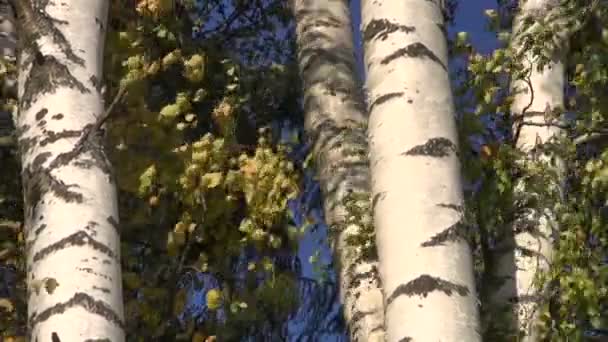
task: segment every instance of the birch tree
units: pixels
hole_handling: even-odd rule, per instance
[[[362,5],[362,23],[370,116],[368,129],[373,197],[372,201],[385,306],[387,341],[480,341],[477,303],[470,247],[467,241],[463,213],[463,198],[453,101],[448,74],[446,36],[441,2],[424,0],[387,1],[363,0]]]
[[[370,209],[369,168],[367,157],[366,118],[362,95],[356,75],[352,33],[348,3],[340,0],[297,0],[292,4],[297,27],[298,59],[304,91],[305,128],[313,143],[313,152],[323,195],[325,218],[333,238],[332,245],[339,269],[340,295],[352,341],[384,341],[384,324],[382,296],[377,275],[377,265],[373,240]]]
[[[555,213],[552,208],[561,195],[564,170],[563,161],[554,152],[543,153],[541,149],[545,144],[554,143],[565,136],[559,120],[564,107],[564,41],[550,42],[552,54],[549,62],[543,62],[538,49],[530,49],[532,42],[530,35],[542,25],[553,24],[552,31],[557,32],[554,37],[564,39],[557,22],[556,2],[551,0],[528,0],[520,3],[519,14],[514,18],[511,51],[519,66],[512,69],[511,91],[512,95],[511,114],[514,119],[513,136],[515,146],[523,155],[516,162],[522,172],[514,182],[514,193],[515,207],[519,208],[515,214],[513,225],[498,243],[496,262],[491,268],[492,278],[500,281],[492,289],[488,304],[494,311],[513,305],[512,328],[527,341],[536,341],[540,339],[533,327],[539,316],[538,306],[543,296],[540,274],[548,271],[553,257],[553,240],[557,230]],[[549,166],[549,172],[539,181],[538,164]],[[542,184],[542,191],[535,189],[533,183]]]
[[[88,340],[124,341],[122,293],[117,197],[112,171],[102,146],[99,129],[105,117],[104,106],[101,93],[104,40],[109,2],[105,0],[93,1],[66,1],[62,2],[15,0],[13,4],[19,17],[20,46],[18,88],[20,103],[16,124],[24,187],[26,257],[27,263],[29,340],[70,342]]]

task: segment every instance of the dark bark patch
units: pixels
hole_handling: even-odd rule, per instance
[[[124,324],[117,313],[107,304],[101,300],[97,300],[91,296],[85,293],[78,292],[66,302],[59,303],[39,313],[34,311],[28,318],[30,331],[38,324],[46,321],[53,316],[62,314],[69,309],[73,307],[80,307],[89,312],[103,317],[108,321],[113,323],[123,329],[124,329]]]
[[[87,267],[83,267],[85,268],[78,267],[80,268],[76,268],[76,270],[90,274],[103,278],[107,280],[111,281],[111,278],[105,275],[94,271],[93,268]]]
[[[40,141],[40,146],[45,146],[50,143],[53,143],[61,139],[69,138],[73,138],[81,136],[82,132],[79,130],[64,130],[60,132],[55,132],[46,130],[44,133],[45,133],[46,137]]]
[[[409,45],[403,48],[399,49],[393,53],[382,59],[381,64],[385,65],[399,58],[403,57],[426,58],[440,65],[443,69],[447,71],[447,68],[438,56],[422,43],[418,42]]]
[[[370,113],[372,112],[373,108],[377,106],[387,102],[393,99],[398,98],[404,95],[404,92],[391,92],[393,93],[388,93],[380,96],[373,101],[370,105],[369,109]]]
[[[470,292],[466,286],[455,284],[437,277],[434,277],[427,274],[424,274],[406,284],[399,285],[387,299],[385,304],[388,306],[399,296],[404,295],[411,297],[417,295],[426,298],[428,294],[434,291],[439,291],[444,293],[448,296],[452,296],[453,292],[461,296],[467,296]]]
[[[449,156],[450,151],[456,152],[456,145],[448,139],[440,137],[441,138],[432,138],[428,140],[425,144],[415,146],[406,152],[402,153],[402,155],[411,156],[423,156],[436,157],[440,158]]]
[[[35,254],[33,258],[33,262],[37,262],[50,255],[60,250],[73,246],[88,246],[101,253],[106,255],[112,259],[117,260],[117,255],[106,245],[93,239],[86,231],[81,230],[45,247]]]
[[[413,341],[413,338],[409,337],[410,336],[406,336],[398,340],[398,342],[409,342]]]
[[[91,92],[87,88],[72,75],[67,66],[61,63],[53,56],[43,56],[38,53],[39,56],[33,64],[29,74],[25,82],[23,95],[21,99],[21,109],[28,110],[34,100],[41,94],[54,93],[58,87],[65,87],[77,90],[84,94]]]
[[[373,266],[369,271],[365,272],[358,273],[352,277],[351,278],[348,284],[347,288],[352,289],[360,286],[363,280],[367,280],[369,284],[368,285],[379,280],[377,267]],[[352,268],[354,269],[356,265],[353,265]]]
[[[27,45],[31,48],[38,50],[37,46],[37,42],[43,35],[51,38],[53,42],[66,57],[70,62],[83,66],[85,61],[73,52],[71,45],[60,30],[55,25],[68,25],[68,21],[55,19],[49,15],[46,8],[49,4],[49,0],[38,0],[33,2],[25,1],[14,1],[15,8],[20,20],[20,32],[23,33],[22,43]]]
[[[98,290],[104,293],[109,294],[111,292],[110,289],[103,287],[101,287],[93,286],[93,289]]]
[[[49,152],[44,152],[37,155],[32,162],[32,166],[35,170],[36,169],[42,168],[42,165],[48,160],[51,155],[51,153]]]
[[[51,336],[51,341],[54,342],[61,342],[61,340],[56,332],[53,332]]]
[[[112,226],[119,235],[120,232],[120,228],[118,220],[113,216],[109,216],[106,218],[106,222]]]
[[[94,88],[99,92],[101,92],[101,90],[103,87],[103,83],[94,75],[93,74],[90,78],[90,81]]]
[[[63,119],[64,115],[62,113],[58,113],[54,115],[51,118],[54,120],[59,120]]]
[[[43,194],[50,191],[67,202],[76,202],[81,203],[84,199],[82,195],[69,189],[78,186],[77,184],[66,184],[62,181],[51,176],[49,170],[40,166],[36,167],[35,161],[31,166],[23,170],[22,175],[26,208],[26,218],[32,218],[36,216],[36,211]]]
[[[375,194],[372,199],[371,210],[372,208],[372,214],[375,210],[375,208],[377,204],[378,204],[380,200],[384,200],[386,197],[386,191],[384,191]]]
[[[43,108],[35,114],[35,118],[37,121],[41,120],[48,114],[48,110],[45,108]]]
[[[104,30],[104,26],[102,21],[97,17],[95,17],[95,21],[100,30],[102,31]]]
[[[29,138],[19,138],[18,141],[18,146],[20,155],[23,155],[29,152],[33,146],[35,146],[38,142],[38,138],[36,137],[33,137]]]
[[[34,232],[37,237],[42,231],[44,231],[45,228],[47,228],[47,224],[42,224],[36,228]]]
[[[441,31],[444,36],[447,36],[447,30],[445,24],[441,23],[436,23],[436,25],[440,31]]]
[[[460,240],[466,240],[466,225],[459,221],[446,229],[435,235],[429,240],[421,244],[421,247],[432,247],[445,244],[448,242],[454,242]]]
[[[372,20],[366,27],[363,33],[363,39],[366,43],[377,37],[379,39],[383,41],[387,39],[389,34],[396,32],[400,32],[411,33],[415,31],[415,27],[411,26],[403,25],[399,25],[391,22],[385,19],[380,19],[376,20]]]
[[[459,213],[463,213],[464,211],[464,207],[461,205],[453,204],[439,203],[441,204],[437,204],[437,206],[444,208],[450,209],[455,211]]]
[[[110,181],[113,179],[112,170],[110,163],[103,149],[103,144],[101,135],[97,132],[91,132],[91,130],[95,128],[95,124],[88,124],[83,129],[79,139],[76,143],[72,150],[60,154],[50,163],[49,168],[54,169],[62,166],[67,165],[83,152],[89,152],[91,162],[82,162],[78,165],[82,167],[89,168],[96,165],[103,173],[107,175]]]

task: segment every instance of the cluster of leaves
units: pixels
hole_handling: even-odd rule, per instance
[[[106,66],[109,94],[122,87],[129,91],[124,105],[117,112],[108,129],[109,148],[121,194],[121,220],[124,228],[123,241],[124,278],[128,333],[139,338],[200,339],[204,336],[217,336],[227,340],[238,340],[239,334],[250,333],[252,326],[263,324],[259,317],[272,316],[274,322],[284,320],[296,307],[297,283],[294,277],[274,265],[272,255],[296,244],[295,239],[284,232],[288,222],[287,203],[300,193],[298,170],[288,158],[289,147],[274,144],[268,129],[260,128],[257,139],[244,138],[254,127],[239,127],[250,98],[242,90],[241,65],[218,50],[192,40],[183,17],[176,17],[172,1],[139,1],[132,12],[122,4],[114,3],[112,29],[108,35]],[[222,315],[207,314],[204,318],[185,315],[189,286],[179,286],[180,280],[188,273],[211,274],[216,281],[215,287],[206,289],[205,305],[208,313],[223,311]],[[259,259],[249,261],[243,278],[234,273],[234,266],[242,255],[252,247]]]
[[[538,274],[537,286],[547,289],[541,303],[542,331],[549,340],[581,340],[589,329],[606,329],[607,321],[602,315],[608,308],[608,297],[606,256],[608,244],[605,228],[607,222],[606,209],[606,120],[608,104],[602,95],[608,84],[607,64],[608,32],[600,23],[607,21],[608,7],[598,1],[585,2],[562,0],[557,10],[543,17],[529,18],[523,22],[523,34],[517,37],[522,48],[516,51],[506,44],[489,55],[477,54],[467,41],[466,32],[457,36],[456,48],[468,57],[468,67],[457,94],[465,100],[460,111],[463,153],[462,158],[467,177],[474,186],[467,194],[468,212],[477,229],[477,251],[480,257],[479,284],[483,298],[498,285],[489,278],[498,245],[510,236],[513,223],[532,209],[546,208],[552,212],[558,230],[553,261],[549,271]],[[511,81],[517,79],[529,83],[529,70],[520,63],[530,51],[535,57],[535,62],[540,69],[558,54],[566,54],[568,85],[566,108],[556,111],[551,121],[560,125],[567,133],[566,137],[537,145],[532,155],[516,148],[519,118],[513,116],[509,109],[514,93],[508,86]],[[496,308],[483,308],[493,312],[491,322],[485,322],[486,333],[499,340],[516,338],[517,333],[504,330],[510,318],[498,318]],[[512,33],[504,29],[498,12],[488,9],[489,27],[496,31],[500,41],[508,44]],[[557,172],[554,164],[541,155],[553,155],[564,161],[567,171],[566,179]],[[517,190],[523,185],[526,193]]]

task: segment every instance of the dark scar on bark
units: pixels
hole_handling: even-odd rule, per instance
[[[432,138],[428,140],[425,144],[418,145],[403,153],[401,155],[414,156],[418,156],[443,157],[447,157],[451,151],[457,152],[456,145],[448,139],[439,137],[441,138]]]
[[[403,25],[398,25],[389,21],[385,19],[378,20],[372,20],[366,27],[363,34],[363,40],[368,41],[376,37],[381,40],[386,40],[389,34],[396,32],[400,32],[411,33],[415,31],[415,27],[411,26]]]
[[[401,57],[416,57],[427,58],[432,61],[440,65],[443,69],[447,71],[447,67],[436,54],[423,44],[419,42],[416,42],[398,50],[393,53],[382,59],[381,64],[385,65]]]
[[[455,293],[461,296],[466,296],[470,293],[469,289],[465,286],[453,283],[440,278],[431,276],[427,274],[424,274],[406,284],[399,285],[387,299],[387,306],[391,304],[399,296],[404,295],[411,297],[416,295],[424,297],[427,297],[430,292],[439,291],[449,296]]]

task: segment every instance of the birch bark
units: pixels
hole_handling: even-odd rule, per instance
[[[426,0],[362,0],[362,18],[367,88],[369,92],[369,137],[374,216],[380,265],[380,274],[384,291],[387,341],[480,341],[477,302],[470,247],[466,239],[466,228],[463,221],[463,197],[453,100],[447,67],[448,60],[442,2]]]
[[[91,130],[104,110],[101,88],[104,42],[109,1],[105,0],[83,1],[15,0],[13,4],[19,16],[20,47],[18,89],[20,103],[16,125],[24,188],[26,256],[27,264],[29,340],[72,342],[90,340],[124,341],[124,326],[117,195],[111,168],[104,151],[100,134]]]
[[[371,219],[369,177],[369,166],[367,158],[367,139],[366,134],[367,118],[359,83],[356,77],[352,32],[348,3],[342,0],[295,0],[293,8],[297,26],[298,58],[304,90],[305,129],[312,141],[315,160],[323,196],[325,218],[330,231],[335,259],[338,266],[340,282],[340,294],[346,320],[352,341],[384,341],[384,324],[382,294],[379,285]]]

